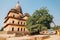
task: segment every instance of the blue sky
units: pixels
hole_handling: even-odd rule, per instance
[[[47,9],[48,9],[50,14],[54,16],[54,21],[56,25],[60,25],[60,17],[59,19],[60,15],[60,0],[20,0],[20,4],[22,8],[24,14],[26,12],[30,14],[30,15],[33,14],[34,11],[41,8],[42,7],[47,7]],[[4,18],[8,13],[10,9],[14,8],[17,3],[18,0],[0,0],[0,28],[3,27],[4,22],[3,24],[4,21]]]

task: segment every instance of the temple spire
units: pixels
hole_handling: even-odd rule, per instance
[[[18,1],[14,8],[12,8],[16,10],[22,14],[22,9],[20,4],[20,0],[18,0]]]
[[[19,0],[18,0],[18,4],[20,4]]]
[[[17,5],[16,3],[15,9],[20,9],[20,4],[19,0],[18,0]]]

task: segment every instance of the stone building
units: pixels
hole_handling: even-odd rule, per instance
[[[23,15],[22,10],[22,9],[20,5],[19,0],[18,2],[14,8],[10,10],[5,18],[4,25],[4,31],[8,31],[19,32],[28,32],[28,31],[25,26],[26,24],[26,20],[28,19],[29,15],[28,13],[24,13]]]

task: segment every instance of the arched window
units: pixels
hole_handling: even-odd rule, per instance
[[[14,28],[12,28],[12,31],[14,31]]]
[[[25,26],[25,21],[24,24]]]
[[[19,32],[19,27],[18,30]]]
[[[14,23],[14,21],[11,22]]]
[[[19,25],[19,22],[18,23]]]
[[[15,17],[15,15],[12,16]]]
[[[21,30],[22,32],[22,27]]]
[[[22,21],[21,24],[22,26]]]
[[[25,27],[24,30],[25,32]]]

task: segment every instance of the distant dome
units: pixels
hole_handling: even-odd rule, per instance
[[[28,13],[24,13],[24,17],[25,16],[29,17],[30,15]]]

